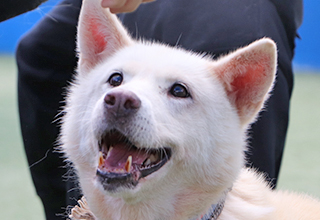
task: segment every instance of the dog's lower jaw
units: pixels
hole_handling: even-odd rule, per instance
[[[171,161],[154,174],[142,179],[135,189],[125,188],[117,192],[109,192],[105,190],[101,183],[97,178],[95,174],[95,169],[90,169],[90,176],[88,171],[84,172],[85,167],[78,169],[79,178],[84,195],[88,202],[90,208],[97,218],[103,220],[107,219],[114,220],[130,220],[146,220],[159,219],[174,220],[195,219],[208,212],[212,204],[216,204],[219,200],[224,191],[231,187],[225,182],[214,186],[207,180],[186,180],[182,177],[187,175],[186,173],[190,172],[190,168],[186,170],[177,165],[173,166]]]

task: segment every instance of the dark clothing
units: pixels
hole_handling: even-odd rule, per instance
[[[0,1],[0,22],[13,17],[19,15],[23,13],[34,9],[47,0],[11,0],[7,1]]]
[[[275,185],[278,176],[285,140],[288,122],[289,103],[293,85],[292,62],[297,23],[293,11],[294,4],[286,4],[285,8],[277,8],[270,0],[187,0],[159,0],[152,3],[141,5],[136,12],[119,16],[133,36],[164,42],[171,45],[178,45],[195,51],[209,53],[216,57],[263,37],[269,37],[276,41],[279,53],[277,82],[266,109],[250,131],[250,147],[247,154],[248,160],[248,166],[254,166],[267,173]],[[63,166],[61,155],[52,152],[58,132],[57,123],[51,123],[61,107],[64,89],[70,79],[76,66],[75,45],[76,26],[81,0],[64,0],[30,32],[21,40],[17,52],[17,59],[19,74],[19,107],[22,133],[29,164],[33,164],[44,156],[48,149],[50,149],[48,156],[45,160],[31,167],[31,174],[38,193],[42,200],[46,211],[47,219],[56,219],[55,213],[64,212],[61,208],[71,204],[69,198],[74,203],[79,193],[75,189],[72,181],[63,182],[61,176],[68,171]],[[274,2],[288,2],[279,0]]]
[[[75,54],[75,37],[77,22],[81,1],[66,0],[61,3],[63,6],[57,7],[36,26],[26,35],[22,39],[18,47],[16,55],[18,66],[18,91],[20,122],[24,145],[29,165],[33,164],[45,156],[48,150],[47,158],[30,168],[32,177],[37,193],[41,199],[45,210],[46,219],[61,219],[55,215],[64,212],[63,208],[67,207],[67,198],[66,178],[62,178],[67,172],[66,166],[63,162],[62,155],[59,155],[54,149],[58,135],[59,127],[57,122],[53,123],[59,112],[63,97],[64,89],[70,80],[75,68],[77,61]]]

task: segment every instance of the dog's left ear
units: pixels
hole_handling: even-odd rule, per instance
[[[232,104],[236,107],[242,126],[246,126],[254,120],[261,109],[265,101],[268,97],[269,93],[272,88],[275,77],[277,61],[277,52],[275,43],[271,40],[266,38],[257,41],[222,58],[215,63],[215,71],[221,81],[222,81],[229,99]]]
[[[116,15],[110,13],[109,9],[102,8],[101,4],[101,0],[84,0],[82,6],[79,18],[77,42],[79,55],[79,65],[78,63],[79,72],[86,72],[93,68],[97,64],[101,61],[106,59],[118,50],[128,45],[132,44],[132,40],[123,26],[116,16]]]

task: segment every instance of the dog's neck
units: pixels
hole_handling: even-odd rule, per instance
[[[232,189],[231,188],[226,191],[225,192],[217,204],[213,204],[207,213],[201,216],[201,219],[197,218],[198,219],[190,219],[193,220],[217,220],[220,215],[223,209],[228,192]]]
[[[83,196],[79,202],[78,200],[79,206],[75,206],[71,211],[69,218],[73,220],[97,220],[97,219],[91,211],[88,205],[86,200]],[[223,209],[226,197],[229,190],[228,190],[220,200],[217,204],[212,205],[208,212],[208,213],[205,214],[201,216],[201,219],[197,218],[189,220],[217,220],[221,213]]]
[[[122,216],[121,219],[168,219],[203,220],[212,220],[217,219],[221,212],[222,212],[227,195],[230,190],[228,189],[217,190],[210,192],[202,187],[195,189],[189,189],[182,190],[180,186],[180,192],[173,197],[173,191],[163,191],[156,193],[163,198],[154,198],[152,194],[150,198],[144,200],[148,202],[141,202],[125,201],[122,199],[118,199],[111,197],[107,197],[97,189],[86,194],[89,195],[88,200],[93,212],[97,217],[97,219],[120,219],[116,216]],[[107,204],[101,210],[101,203]]]

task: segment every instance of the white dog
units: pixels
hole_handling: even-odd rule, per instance
[[[160,44],[148,42],[137,42],[130,37],[115,15],[101,8],[98,0],[85,0],[80,17],[78,33],[79,66],[76,78],[70,89],[65,110],[66,114],[63,120],[61,140],[63,150],[76,169],[84,196],[87,201],[80,201],[80,207],[76,206],[70,215],[72,219],[121,220],[162,220],[217,219],[221,220],[282,219],[320,219],[320,203],[314,199],[282,192],[273,192],[263,178],[252,171],[243,169],[247,127],[254,121],[268,96],[275,78],[276,64],[276,45],[269,39],[261,39],[216,61],[208,57]]]

